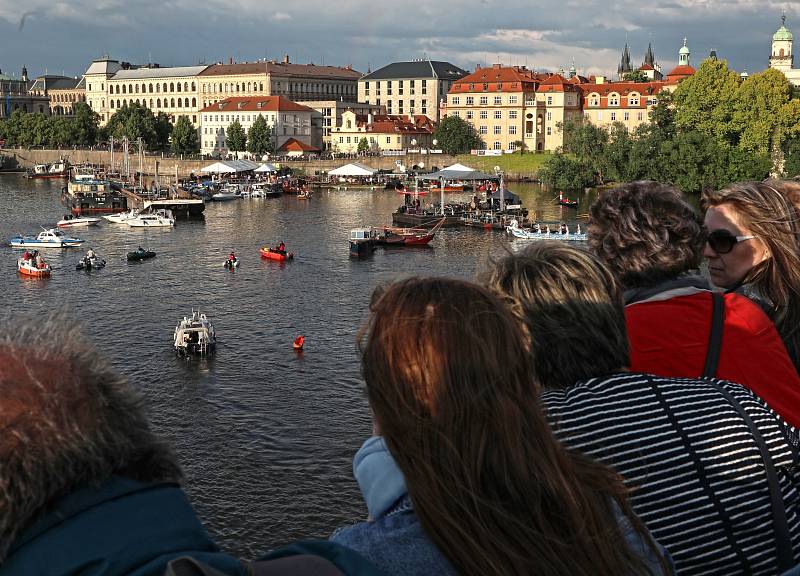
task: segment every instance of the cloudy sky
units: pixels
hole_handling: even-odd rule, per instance
[[[540,71],[567,68],[574,60],[580,74],[615,74],[622,47],[628,40],[634,65],[640,65],[649,40],[665,73],[677,63],[677,52],[686,35],[695,66],[714,48],[736,70],[760,71],[767,66],[772,33],[778,28],[782,11],[786,10],[788,27],[800,36],[800,3],[751,0],[679,0],[592,2],[585,0],[410,0],[391,2],[383,0],[206,0],[199,2],[181,0],[0,0],[0,70],[16,75],[25,64],[31,76],[43,73],[81,75],[92,60],[106,53],[117,59],[138,63],[157,62],[163,66],[279,58],[288,53],[292,62],[349,65],[362,72],[396,61],[425,57],[449,61],[471,71],[478,64],[523,64]],[[800,47],[796,66],[800,68]]]

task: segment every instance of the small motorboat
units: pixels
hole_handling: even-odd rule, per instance
[[[102,269],[106,264],[105,260],[97,257],[97,256],[90,257],[85,255],[76,265],[76,270],[84,270],[89,271]]]
[[[230,192],[226,192],[222,191],[212,195],[211,198],[212,201],[220,202],[236,200],[242,198],[238,193]]]
[[[141,213],[136,216],[125,221],[125,224],[131,227],[143,228],[166,227],[172,227],[175,223],[174,218],[162,214],[154,213]]]
[[[69,215],[65,215],[63,219],[57,222],[57,227],[61,228],[76,227],[84,227],[97,225],[101,221],[100,218],[86,217]]]
[[[45,229],[36,236],[26,236],[18,235],[10,240],[11,247],[16,248],[61,248],[79,246],[85,240],[65,236],[61,231],[55,228]]]
[[[298,350],[302,350],[304,345],[304,340],[305,340],[304,336],[301,335],[294,339],[293,344],[293,349]]]
[[[279,261],[293,260],[293,252],[279,251],[275,249],[267,247],[262,247],[260,250],[261,257],[265,259],[269,259]]]
[[[127,253],[127,261],[140,261],[152,258],[156,256],[156,254],[154,251],[146,250],[140,247],[139,246],[138,250]]]
[[[34,259],[30,259],[18,258],[18,270],[20,274],[31,277],[38,278],[50,277],[51,273],[51,267],[42,261],[40,265],[37,265]]]
[[[312,195],[311,191],[307,189],[306,189],[296,195],[298,199],[310,199]]]
[[[139,212],[134,209],[124,212],[101,216],[110,223],[121,224],[125,224],[129,220],[134,218],[138,216]]]
[[[237,268],[238,268],[240,263],[238,258],[234,258],[233,260],[229,259],[227,259],[224,263],[224,267],[229,270],[233,270]]]
[[[366,228],[360,228],[350,230],[349,247],[350,256],[359,257],[368,256],[374,252],[376,243],[376,236],[372,229]]]
[[[192,316],[188,317],[184,316],[175,329],[174,334],[174,346],[177,353],[188,355],[196,354],[199,355],[205,355],[213,351],[216,343],[215,332],[213,327],[207,316],[196,311],[192,311]]]
[[[571,208],[578,208],[579,204],[577,200],[571,200],[568,198],[564,198],[562,192],[559,192],[559,197],[557,201],[559,205]]]

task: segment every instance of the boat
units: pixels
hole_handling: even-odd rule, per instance
[[[281,185],[277,183],[273,184],[266,182],[256,182],[252,187],[251,197],[255,198],[262,197],[275,197],[283,195],[283,189]]]
[[[38,278],[50,277],[51,273],[51,269],[50,266],[42,261],[41,266],[37,266],[33,259],[18,258],[18,272],[23,275]]]
[[[68,214],[70,215],[65,215],[63,219],[56,223],[59,228],[79,227],[83,227],[97,225],[101,221],[99,218],[75,216]]]
[[[174,334],[174,346],[177,353],[181,354],[190,355],[194,354],[201,355],[206,355],[214,350],[216,343],[215,331],[211,323],[208,319],[206,315],[193,310],[191,317],[184,316],[175,329]]]
[[[545,239],[565,241],[587,241],[587,234],[580,232],[580,226],[578,226],[576,232],[569,232],[568,227],[565,232],[557,231],[553,231],[547,226],[543,229],[537,223],[537,230],[527,230],[519,227],[517,220],[512,220],[506,229],[507,233],[511,235],[515,238],[529,240],[541,240]]]
[[[141,213],[134,217],[127,219],[124,223],[131,227],[143,228],[166,227],[174,226],[175,222],[173,218],[159,213]]]
[[[444,192],[460,193],[465,191],[465,187],[462,183],[462,185],[446,185],[444,188]],[[431,193],[442,193],[442,187],[433,186],[427,189]]]
[[[557,203],[562,206],[573,208],[578,208],[579,204],[577,200],[571,200],[568,198],[564,198],[562,192],[559,192],[559,197]]]
[[[85,241],[81,239],[67,237],[59,230],[54,227],[49,229],[45,229],[36,236],[26,236],[18,235],[10,240],[11,247],[16,248],[61,248],[78,246]]]
[[[103,215],[102,218],[111,223],[120,224],[125,224],[130,219],[137,217],[139,213],[136,209],[132,209],[129,211],[106,215]]]
[[[301,335],[294,339],[293,344],[293,349],[298,350],[302,350],[304,345],[304,336]]]
[[[69,163],[64,160],[63,160],[49,164],[36,164],[32,169],[27,172],[26,177],[33,179],[53,179],[68,178],[70,174],[70,170]]]
[[[91,215],[98,214],[110,214],[128,211],[128,198],[124,193],[116,189],[111,182],[103,180],[87,180],[71,180],[66,187],[62,189],[62,203],[69,208],[73,215],[80,216],[87,214]]]
[[[425,228],[413,228],[391,227],[373,228],[375,235],[375,243],[379,245],[398,246],[423,246],[429,244],[434,237],[436,232],[444,223],[445,219],[443,217],[436,225],[429,229]]]
[[[238,258],[234,258],[233,260],[228,259],[224,261],[224,266],[226,269],[233,270],[239,267],[240,262]]]
[[[279,261],[293,260],[293,252],[281,252],[268,247],[262,247],[260,250],[261,257],[265,259],[269,259]]]
[[[154,251],[146,250],[139,246],[138,250],[127,253],[127,261],[139,261],[152,258],[156,256],[156,254]]]
[[[88,271],[101,269],[105,266],[106,262],[102,259],[95,256],[94,257],[84,256],[76,265],[76,270],[84,270]]]
[[[237,193],[229,192],[223,192],[216,193],[211,196],[211,200],[214,201],[219,202],[235,200],[242,197]]]
[[[307,189],[297,194],[297,198],[300,199],[310,199],[313,193],[309,190]]]
[[[369,255],[374,251],[376,242],[376,235],[372,228],[360,228],[350,230],[349,247],[350,256],[359,257],[363,257]]]

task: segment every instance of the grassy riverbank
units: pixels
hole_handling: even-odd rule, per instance
[[[476,156],[464,154],[456,157],[457,162],[461,163],[484,172],[493,173],[495,166],[499,166],[501,170],[511,178],[518,177],[523,177],[536,178],[540,168],[545,161],[551,155],[539,153],[530,153],[520,154],[516,153],[514,154],[504,154],[501,156]]]

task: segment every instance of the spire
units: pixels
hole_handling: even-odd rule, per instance
[[[679,51],[679,59],[678,66],[689,66],[689,61],[690,51],[687,45],[687,40],[685,36],[682,46]]]
[[[644,60],[644,64],[649,64],[650,66],[654,66],[655,62],[654,55],[652,49],[651,43],[648,43],[648,47]]]
[[[572,63],[569,69],[569,78],[572,78],[576,76],[577,72],[576,70],[574,58],[573,57],[572,62]]]
[[[632,65],[631,67],[629,48],[627,42],[626,43],[623,50],[620,64],[618,67],[618,74],[621,78],[621,76],[632,71]]]
[[[718,60],[716,50],[712,48],[709,55],[709,58],[713,60]]]

